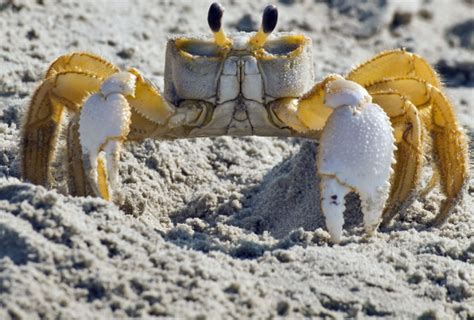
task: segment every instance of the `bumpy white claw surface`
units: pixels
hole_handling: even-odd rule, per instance
[[[328,85],[326,93],[326,104],[335,109],[328,120],[321,137],[318,158],[318,170],[322,178],[321,186],[322,208],[328,229],[334,242],[339,242],[341,237],[343,222],[342,212],[345,208],[343,196],[351,189],[360,195],[365,230],[369,233],[374,232],[380,223],[382,211],[389,194],[391,169],[394,158],[395,147],[392,127],[388,117],[378,105],[370,103],[371,99],[365,89],[352,82],[344,80],[337,80]]]
[[[135,75],[126,72],[122,72],[113,75],[102,84],[100,92],[89,96],[85,102],[80,114],[79,127],[80,142],[82,148],[85,171],[93,188],[97,194],[107,199],[113,199],[113,193],[118,187],[118,167],[119,155],[121,144],[129,132],[129,128],[131,112],[126,96],[134,94]],[[99,167],[102,164],[106,177],[101,186]]]

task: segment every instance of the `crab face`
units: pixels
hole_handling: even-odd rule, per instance
[[[275,123],[268,109],[269,103],[280,98],[299,98],[313,86],[313,77],[311,40],[305,36],[285,33],[276,34],[258,46],[259,33],[242,33],[233,34],[222,47],[213,39],[190,37],[176,37],[169,40],[167,45],[165,77],[165,98],[176,105],[187,104],[190,100],[207,102],[207,121],[201,127],[193,129],[192,136],[203,136],[228,134],[233,135],[250,135],[254,134],[273,135],[286,130]]]

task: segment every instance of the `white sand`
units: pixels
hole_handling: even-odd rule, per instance
[[[19,123],[30,96],[51,61],[60,54],[81,50],[100,54],[121,67],[137,67],[149,78],[161,84],[164,67],[164,48],[167,35],[188,32],[208,33],[206,16],[209,3],[205,1],[52,1],[0,1],[0,319],[47,319],[153,317],[163,316],[185,318],[266,318],[278,316],[328,318],[357,317],[440,319],[455,318],[474,319],[474,181],[456,212],[442,229],[424,227],[438,209],[440,194],[436,191],[417,202],[388,228],[369,238],[362,234],[357,198],[351,197],[345,241],[339,246],[330,246],[319,207],[318,182],[314,172],[316,147],[313,142],[296,139],[236,138],[227,137],[166,142],[149,141],[129,147],[122,157],[121,171],[127,203],[123,210],[96,198],[74,198],[19,180]],[[422,1],[384,2],[281,0],[278,31],[302,31],[313,39],[317,79],[331,72],[343,73],[381,50],[403,46],[425,57],[442,71],[461,122],[473,137],[474,129],[474,27],[474,4],[470,1]],[[265,3],[251,0],[233,1],[222,1],[226,9],[225,24],[228,29],[256,27]],[[389,28],[395,16],[405,24],[395,28]]]

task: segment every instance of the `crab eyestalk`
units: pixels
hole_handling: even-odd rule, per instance
[[[272,5],[268,5],[264,10],[262,18],[262,22],[258,32],[250,39],[250,45],[255,48],[259,48],[263,47],[268,37],[275,28],[278,20],[278,11],[276,6]]]
[[[211,4],[208,13],[208,24],[214,35],[214,40],[217,46],[222,47],[227,47],[231,44],[231,40],[227,37],[223,29],[222,24],[222,20],[224,9],[219,3],[216,2]]]

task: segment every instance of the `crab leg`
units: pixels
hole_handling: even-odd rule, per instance
[[[22,175],[31,182],[38,184],[48,185],[52,179],[49,167],[55,155],[55,147],[64,115],[63,111],[64,107],[50,93],[54,85],[53,81],[49,79],[44,82],[36,91],[31,102],[23,129],[22,138]],[[49,150],[42,149],[42,146],[51,146]]]
[[[432,224],[438,225],[444,222],[462,195],[462,191],[467,182],[469,174],[467,143],[454,114],[452,105],[441,91],[442,87],[438,76],[426,60],[414,54],[401,50],[395,50],[382,53],[356,68],[348,74],[347,78],[366,87],[371,94],[375,91],[384,90],[389,90],[397,92],[408,98],[416,106],[420,118],[424,125],[432,134],[434,150],[439,172],[435,172],[428,188],[432,188],[433,183],[439,173],[442,189],[447,197],[435,219]],[[388,223],[395,213],[387,211],[384,220],[384,224]],[[391,203],[397,200],[392,191]]]
[[[387,225],[394,216],[410,204],[416,193],[416,187],[421,177],[421,170],[423,162],[423,150],[424,132],[421,121],[416,108],[407,98],[396,92],[392,91],[370,93],[374,102],[380,106],[390,118],[394,132],[395,139],[397,144],[395,173],[392,178],[392,186],[389,199],[383,215],[383,224]]]
[[[56,145],[63,126],[66,110],[73,113],[79,110],[84,99],[90,92],[96,91],[104,77],[116,72],[116,68],[99,57],[85,53],[73,53],[73,54],[61,56],[51,64],[42,83],[36,91],[30,103],[23,127],[22,134],[22,176],[33,183],[49,186],[53,181],[51,166],[57,157]]]
[[[412,78],[396,78],[379,81],[368,87],[369,92],[377,90],[391,90],[399,93],[407,97],[417,108],[424,125],[432,134],[435,156],[440,174],[440,181],[442,189],[447,197],[435,219],[432,224],[438,225],[444,222],[453,208],[461,197],[464,186],[466,185],[469,174],[467,143],[454,114],[453,108],[448,100],[438,88],[420,79]]]
[[[84,173],[84,168],[82,156],[82,149],[80,144],[79,131],[79,114],[76,114],[71,121],[68,128],[67,135],[67,152],[68,168],[70,173],[68,187],[71,194],[79,196],[85,196],[92,193],[92,191]]]
[[[346,76],[346,79],[356,82],[365,87],[370,85],[376,82],[387,78],[402,77],[414,77],[425,81],[438,88],[441,88],[441,84],[439,78],[426,60],[419,56],[403,50],[392,50],[383,52],[357,67]]]
[[[453,110],[445,96],[436,88],[432,87],[431,94],[433,106],[433,138],[434,146],[438,160],[441,177],[440,181],[447,198],[442,205],[439,212],[432,223],[435,225],[439,225],[445,222],[453,207],[458,203],[462,196],[462,192],[468,181],[469,175],[469,162],[467,142],[456,120]]]
[[[75,52],[58,57],[50,66],[46,72],[45,79],[55,76],[58,73],[70,71],[80,71],[89,73],[101,78],[104,79],[119,71],[119,69],[109,62],[100,57],[99,56],[83,52]]]
[[[56,145],[63,123],[65,112],[65,107],[71,112],[76,112],[88,92],[95,90],[99,87],[100,79],[94,75],[83,72],[66,72],[57,73],[55,76],[44,81],[33,96],[23,129],[23,134],[22,141],[23,151],[22,168],[23,176],[32,182],[38,184],[49,185],[53,180],[50,168],[56,157]]]

